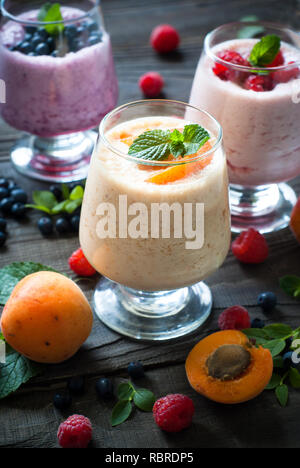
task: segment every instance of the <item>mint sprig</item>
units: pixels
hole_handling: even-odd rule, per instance
[[[295,298],[300,298],[300,277],[293,275],[289,275],[282,277],[280,280],[280,285],[283,290],[289,295]]]
[[[37,17],[38,21],[47,23],[50,22],[54,22],[63,21],[63,17],[61,12],[60,3],[52,3],[46,2],[40,9]],[[47,32],[51,35],[56,35],[62,32],[65,27],[63,23],[61,24],[45,24],[45,28]]]
[[[81,206],[83,199],[84,191],[83,187],[79,185],[74,188],[71,193],[68,188],[64,183],[62,186],[62,191],[64,199],[62,202],[59,202],[53,193],[49,191],[34,191],[32,195],[33,200],[35,204],[27,204],[26,207],[45,212],[50,215],[57,215],[64,212],[70,214],[72,214],[77,208]]]
[[[195,124],[185,125],[184,128],[183,133],[176,129],[171,132],[170,130],[163,130],[157,129],[145,132],[137,137],[129,148],[128,154],[134,157],[150,161],[158,161],[167,160],[171,153],[176,158],[182,157],[196,153],[210,138],[209,134],[202,126]]]
[[[250,54],[249,61],[253,67],[265,67],[273,62],[280,49],[281,41],[279,37],[275,35],[266,35],[258,42],[254,46]]]
[[[141,388],[137,390],[130,381],[119,384],[117,391],[117,397],[119,401],[117,403],[114,407],[112,411],[111,422],[112,426],[116,426],[121,424],[127,420],[132,412],[133,408],[132,402],[141,410],[147,412],[151,412],[155,401],[155,397],[153,393],[149,390]]]

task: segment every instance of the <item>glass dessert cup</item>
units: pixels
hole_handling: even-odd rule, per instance
[[[293,190],[286,182],[300,175],[300,134],[299,130],[300,112],[300,77],[299,73],[300,59],[300,39],[298,34],[284,27],[269,23],[255,22],[253,23],[233,23],[221,26],[207,35],[204,45],[204,49],[197,68],[189,102],[211,113],[221,123],[224,134],[224,144],[228,166],[230,186],[230,200],[233,232],[240,232],[250,227],[254,227],[264,234],[282,229],[288,225],[291,211],[297,198]],[[255,27],[257,31],[261,30],[261,36],[275,34],[281,38],[281,49],[285,62],[282,66],[264,68],[236,65],[223,60],[218,54],[225,50],[233,50],[239,52],[246,61],[254,45],[259,39],[245,38],[246,28],[250,31]],[[272,82],[272,88],[258,93],[244,86],[249,75],[266,76],[266,71]],[[226,78],[220,78],[212,69],[217,66],[226,68],[228,74]]]
[[[86,178],[91,155],[98,135],[93,129],[98,126],[104,116],[115,107],[118,95],[118,88],[113,61],[110,39],[104,27],[100,7],[100,0],[82,0],[78,9],[78,2],[61,0],[60,5],[63,21],[42,21],[37,18],[41,8],[46,2],[42,1],[1,0],[2,19],[0,30],[0,77],[4,80],[6,88],[6,102],[0,105],[1,116],[8,124],[17,129],[26,132],[11,150],[11,159],[15,168],[23,174],[40,180],[58,182],[70,182]]]
[[[178,338],[194,331],[209,317],[212,305],[212,296],[209,288],[201,281],[221,266],[228,252],[231,238],[226,159],[222,147],[222,130],[216,120],[207,113],[181,102],[162,100],[149,100],[136,102],[119,107],[106,116],[100,124],[100,135],[92,157],[85,192],[81,215],[80,232],[80,243],[87,259],[103,277],[97,286],[94,295],[94,310],[102,322],[112,329],[133,339],[157,341]],[[169,161],[149,161],[128,155],[128,149],[132,141],[146,130],[183,128],[188,121],[201,125],[211,134],[212,146],[201,155],[190,157],[189,162]],[[149,177],[174,170],[181,173],[182,178],[169,183],[160,185],[149,181]],[[204,240],[191,246],[188,241],[197,235],[188,231],[188,221],[202,233]],[[154,211],[158,206],[166,210],[166,218]],[[103,233],[103,219],[109,225]],[[133,231],[133,223],[137,223],[138,232]],[[135,214],[142,217],[137,222]]]

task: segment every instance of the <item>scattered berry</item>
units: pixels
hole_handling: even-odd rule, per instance
[[[264,236],[254,229],[250,228],[249,230],[241,233],[240,236],[235,239],[232,244],[232,251],[235,256],[239,260],[244,263],[254,264],[258,264],[263,262],[267,259],[269,252],[268,245]]]
[[[75,414],[75,415],[68,417],[59,427],[57,434],[60,446],[64,448],[86,448],[91,440],[92,436],[92,428],[90,420],[84,416]]]
[[[96,385],[96,391],[98,395],[100,398],[109,399],[113,397],[113,385],[111,380],[107,378],[101,378],[97,380]]]
[[[272,292],[267,292],[260,294],[258,298],[258,305],[262,307],[262,308],[265,312],[269,312],[273,310],[276,307],[277,303],[277,299],[276,295]]]
[[[27,203],[28,197],[25,191],[19,188],[15,188],[11,190],[10,195],[14,200],[16,202],[22,203],[25,204]]]
[[[53,404],[57,409],[62,410],[69,408],[72,402],[72,399],[69,393],[70,392],[64,392],[62,393],[56,393],[53,398]]]
[[[240,330],[250,328],[251,324],[250,317],[248,311],[244,307],[240,306],[233,306],[228,308],[221,313],[218,320],[218,325],[221,330]]]
[[[73,215],[70,220],[71,225],[72,229],[74,232],[78,232],[79,230],[80,220],[80,216],[76,215]]]
[[[9,197],[2,199],[0,202],[0,210],[5,214],[10,214],[12,206],[13,206],[14,202],[14,200],[10,197]]]
[[[4,187],[0,187],[0,200],[4,199],[2,198],[7,198],[9,196],[9,192],[7,188]]]
[[[295,362],[293,362],[293,356],[294,352],[292,351],[287,351],[283,356],[283,361],[284,369],[287,370],[292,367],[294,368],[298,368],[299,364]]]
[[[0,232],[0,247],[1,247],[5,244],[7,237],[5,233],[4,232]]]
[[[58,217],[55,223],[55,227],[56,231],[60,234],[66,234],[66,233],[70,232],[70,225],[68,221],[65,217]]]
[[[52,234],[53,232],[53,223],[51,218],[49,217],[43,216],[45,217],[40,218],[38,222],[38,227],[43,236],[47,236]]]
[[[257,92],[261,92],[270,91],[274,88],[273,78],[269,75],[250,75],[246,80],[244,84],[245,89],[250,90]]]
[[[8,188],[8,180],[5,178],[0,178],[0,187]]]
[[[72,271],[73,270],[77,275],[82,276],[93,276],[96,272],[96,271],[89,263],[83,253],[82,249],[80,248],[74,252],[73,253],[69,259],[69,265]]]
[[[274,67],[278,67],[283,65],[284,63],[284,58],[281,50],[280,50],[273,61],[268,65],[266,66],[269,68]]]
[[[23,217],[25,214],[27,210],[24,204],[19,202],[15,202],[17,203],[14,203],[11,209],[11,213],[14,217],[19,218]]]
[[[150,42],[152,46],[157,52],[162,53],[166,53],[170,52],[174,50],[178,47],[180,42],[180,38],[179,34],[175,28],[168,24],[162,24],[155,27],[152,32],[150,38]]]
[[[58,201],[60,201],[62,198],[62,191],[60,187],[56,185],[51,185],[49,188],[50,192],[51,191]]]
[[[136,379],[144,377],[145,373],[144,372],[144,368],[141,362],[137,361],[135,362],[131,362],[128,366],[127,370],[129,375],[134,379]]]
[[[85,381],[84,377],[80,376],[69,378],[67,386],[71,394],[76,395],[81,395],[84,393],[85,387]]]
[[[251,328],[254,328],[261,329],[265,327],[265,322],[259,318],[256,318],[251,321]]]
[[[4,218],[0,218],[0,232],[5,232],[6,230],[7,223],[5,219]]]
[[[190,426],[191,425],[194,412],[194,405],[192,400],[187,396],[179,394],[171,394],[157,400],[154,405],[153,410],[154,420],[159,427],[165,431],[170,432],[178,432]]]
[[[161,92],[164,85],[164,81],[162,77],[159,73],[155,72],[148,72],[141,76],[139,80],[139,84],[140,88],[146,97],[153,98],[158,96]]]

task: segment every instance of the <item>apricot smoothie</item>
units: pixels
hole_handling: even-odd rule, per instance
[[[80,241],[87,259],[104,276],[116,282],[136,290],[147,291],[158,291],[171,290],[196,283],[216,271],[222,264],[227,254],[230,241],[230,227],[228,201],[228,187],[226,163],[221,145],[197,162],[165,167],[140,164],[128,157],[128,148],[138,136],[149,130],[182,130],[188,122],[180,118],[163,116],[139,117],[119,124],[106,132],[105,141],[101,138],[92,158],[85,194],[81,218]],[[150,217],[153,204],[167,203],[171,207],[175,202],[182,207],[186,204],[204,204],[204,242],[201,248],[186,249],[187,237],[183,234],[181,238],[176,238],[172,235],[175,219],[171,219],[171,238],[151,238],[150,225],[146,228],[148,232],[147,238],[118,237],[120,222],[118,215],[116,221],[116,238],[99,238],[97,234],[97,224],[100,218],[97,214],[99,205],[104,202],[112,204],[118,209],[121,195],[126,195],[128,208],[134,203],[142,203]],[[210,140],[200,149],[202,153],[214,147],[217,136],[211,134]],[[180,222],[184,223],[182,210]]]

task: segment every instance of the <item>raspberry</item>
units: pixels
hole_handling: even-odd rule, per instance
[[[278,67],[284,64],[284,59],[283,55],[281,51],[279,51],[275,58],[267,67]]]
[[[267,242],[263,235],[256,230],[252,228],[251,227],[248,231],[241,232],[240,236],[235,239],[232,244],[232,251],[235,256],[239,260],[244,263],[258,264],[263,262],[267,259],[269,251]]]
[[[154,405],[153,410],[154,419],[157,425],[162,429],[168,432],[178,432],[190,426],[194,413],[194,405],[192,400],[187,396],[180,394],[170,394],[157,400]]]
[[[251,328],[251,322],[249,314],[247,310],[241,306],[234,306],[229,308],[228,308],[221,313],[218,320],[218,325],[221,330],[240,330],[248,328]]]
[[[213,69],[213,73],[220,78],[220,79],[224,81],[228,81],[231,79],[232,75],[231,71],[228,68],[221,64],[217,63],[216,63]]]
[[[286,83],[293,79],[294,79],[298,78],[300,70],[297,66],[295,67],[290,69],[284,70],[279,70],[273,73],[272,72],[272,77],[275,82],[278,83]],[[289,65],[294,63],[296,63],[292,61],[288,63]]]
[[[78,275],[83,276],[90,276],[95,275],[96,271],[89,263],[83,253],[82,249],[80,248],[74,252],[73,253],[69,259],[69,265],[72,270]]]
[[[274,84],[271,76],[269,75],[250,75],[246,80],[244,84],[245,89],[251,90],[257,92],[271,91],[274,87]]]
[[[230,50],[224,50],[217,54],[219,58],[229,63],[238,65],[249,66],[248,61],[243,58],[238,52]],[[213,71],[219,78],[225,81],[231,80],[232,81],[239,77],[239,72],[232,70],[230,70],[225,66],[223,64],[215,63]]]
[[[75,414],[75,415],[68,417],[64,422],[60,424],[57,434],[60,446],[64,448],[86,448],[91,440],[92,436],[92,428],[90,420],[84,416]]]
[[[139,85],[146,97],[152,98],[156,97],[160,94],[162,89],[164,85],[164,81],[162,77],[159,73],[155,72],[148,72],[140,77],[139,81]]]
[[[180,42],[180,37],[176,29],[170,25],[166,24],[162,24],[154,28],[151,34],[150,38],[150,42],[152,46],[157,52],[162,53],[167,53],[172,51],[177,48]]]

